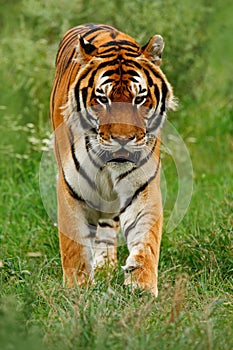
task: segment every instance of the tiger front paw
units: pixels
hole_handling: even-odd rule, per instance
[[[154,266],[145,266],[145,264],[140,265],[137,260],[133,258],[134,259],[130,258],[132,259],[127,260],[127,265],[123,266],[122,267],[124,271],[125,275],[124,285],[130,286],[133,290],[140,289],[147,291],[151,293],[156,297],[158,296],[157,279],[157,275]]]

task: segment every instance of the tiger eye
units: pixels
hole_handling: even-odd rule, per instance
[[[142,103],[145,99],[145,97],[141,96],[137,96],[136,98],[135,96],[134,103],[134,104],[138,104]]]
[[[106,104],[108,103],[108,98],[105,96],[100,96],[96,99],[101,103]]]

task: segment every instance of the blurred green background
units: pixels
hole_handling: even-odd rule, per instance
[[[232,33],[233,29],[233,10],[232,1],[208,0],[150,0],[119,1],[95,0],[56,1],[52,0],[0,0],[0,193],[0,281],[1,285],[0,314],[0,349],[100,349],[104,348],[119,349],[166,349],[232,349],[233,309],[232,287],[233,165],[233,111],[232,107],[233,61]],[[180,134],[189,150],[194,172],[194,188],[190,208],[181,224],[169,234],[164,230],[160,261],[159,298],[155,301],[145,296],[122,289],[123,275],[120,268],[127,255],[127,247],[121,246],[118,253],[119,263],[110,277],[107,272],[97,278],[97,284],[87,290],[67,291],[62,288],[62,277],[56,228],[52,224],[43,206],[39,185],[39,169],[42,153],[46,148],[51,131],[49,119],[49,99],[54,72],[54,63],[59,42],[66,30],[73,26],[86,22],[108,23],[131,35],[141,44],[145,44],[152,35],[159,33],[164,37],[165,43],[162,68],[172,85],[179,100],[179,109],[167,117]],[[167,184],[168,197],[164,210],[166,223],[177,193],[176,170],[169,155],[164,154],[163,167]],[[170,323],[171,316],[177,305],[177,299],[181,298],[180,305],[182,311],[177,313],[174,323]],[[181,288],[178,282],[181,275],[185,276],[186,286]],[[179,288],[184,294],[183,300],[178,292]]]

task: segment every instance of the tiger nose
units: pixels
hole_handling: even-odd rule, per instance
[[[118,135],[116,136],[111,136],[112,139],[116,141],[122,145],[125,145],[130,141],[136,138],[135,137],[133,134],[133,136],[131,135]]]

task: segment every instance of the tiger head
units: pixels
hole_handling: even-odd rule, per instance
[[[147,44],[142,47],[132,38],[123,34],[115,41],[90,42],[79,35],[76,53],[75,62],[80,65],[69,96],[70,105],[80,114],[83,122],[93,133],[96,144],[102,151],[108,161],[134,161],[139,158],[142,151],[148,150],[152,147],[166,116],[167,109],[175,107],[175,101],[171,86],[160,68],[161,56],[164,46],[163,38],[159,35],[153,36]]]

